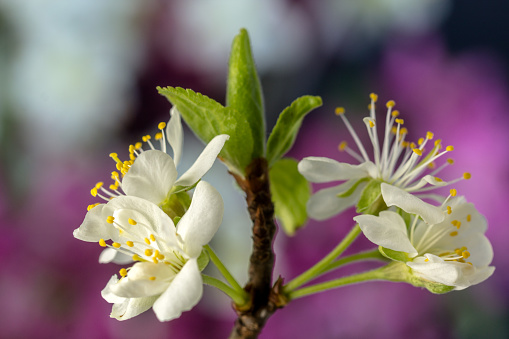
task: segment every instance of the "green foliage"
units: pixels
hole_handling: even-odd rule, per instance
[[[382,197],[381,190],[381,182],[377,180],[371,180],[366,186],[363,191],[357,205],[357,213],[363,214],[367,214],[378,215],[380,211],[387,209],[387,207]]]
[[[264,156],[265,134],[265,125],[263,95],[261,86],[253,58],[248,34],[245,29],[241,29],[240,33],[234,38],[230,55],[227,85],[226,106],[241,112],[243,119],[247,120],[253,136],[253,146],[252,159]]]
[[[243,175],[246,167],[251,161],[253,150],[253,136],[249,125],[244,116],[238,111],[232,108],[223,106],[217,102],[201,94],[188,89],[169,87],[164,88],[158,87],[159,93],[165,96],[171,103],[177,107],[183,118],[195,134],[206,143],[219,134],[227,134],[231,137],[225,144],[219,156],[227,165],[232,172]]]
[[[387,258],[395,261],[399,261],[405,263],[411,260],[407,254],[408,253],[393,250],[379,246],[379,250],[381,254]]]
[[[203,271],[208,264],[210,260],[210,257],[208,253],[204,248],[197,260],[199,269],[201,271]]]
[[[280,115],[276,124],[269,137],[267,145],[267,159],[270,165],[271,165],[281,158],[292,146],[302,123],[304,117],[312,110],[322,105],[322,101],[320,97],[314,96],[302,96],[293,101],[291,105],[285,108]]]
[[[275,207],[275,213],[285,232],[289,235],[293,235],[297,229],[305,223],[307,219],[306,204],[310,196],[310,186],[306,179],[297,171],[297,161],[290,158],[284,158],[275,162],[269,172],[270,180],[270,187]]]

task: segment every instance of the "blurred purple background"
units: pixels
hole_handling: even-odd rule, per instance
[[[81,224],[88,204],[95,202],[88,192],[97,181],[107,180],[115,164],[107,157],[111,151],[123,152],[144,134],[155,132],[157,122],[168,120],[170,105],[154,88],[167,85],[191,88],[224,103],[226,68],[231,40],[242,26],[248,29],[264,89],[269,132],[281,110],[301,94],[321,95],[325,105],[307,117],[291,156],[300,159],[306,156],[327,156],[348,161],[348,156],[337,151],[337,144],[347,137],[347,130],[333,113],[336,106],[345,106],[353,124],[366,115],[370,92],[379,93],[381,102],[394,99],[414,140],[430,130],[454,148],[455,165],[444,170],[443,179],[454,179],[469,170],[473,179],[455,185],[489,220],[488,236],[494,246],[496,272],[488,281],[468,289],[439,296],[400,283],[367,283],[297,300],[271,317],[260,338],[508,338],[509,334],[509,258],[503,251],[509,238],[509,229],[505,223],[505,204],[509,199],[509,132],[509,27],[507,2],[424,0],[337,1],[205,0],[187,1],[83,0],[1,0],[0,5],[0,264],[0,338],[226,338],[235,318],[225,295],[205,286],[205,296],[196,308],[170,323],[159,323],[151,310],[124,323],[109,318],[111,307],[99,294],[118,266],[98,264],[99,245],[74,240],[71,232]],[[350,212],[325,222],[311,222],[291,239],[280,230],[275,244],[277,259],[275,273],[290,279],[325,255],[352,226]],[[212,245],[242,283],[246,280],[250,224],[238,191],[220,163],[205,178],[217,187],[225,199],[225,220]],[[182,169],[190,164],[203,147],[188,130]],[[350,251],[370,248],[371,244],[361,237]],[[370,263],[337,271],[332,277],[374,265]]]

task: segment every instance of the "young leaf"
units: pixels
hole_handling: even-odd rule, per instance
[[[304,117],[312,110],[322,105],[322,101],[320,97],[314,96],[302,96],[293,101],[291,105],[284,109],[279,118],[269,137],[267,145],[267,159],[269,163],[269,166],[279,159],[292,147]]]
[[[270,188],[275,206],[275,213],[281,224],[285,232],[289,235],[293,235],[297,229],[305,223],[307,219],[306,204],[310,196],[310,185],[304,177],[297,171],[297,161],[290,158],[284,158],[275,162],[269,172],[270,182]]]
[[[252,158],[257,158],[264,155],[265,129],[263,94],[253,58],[248,33],[244,28],[240,32],[233,40],[229,63],[229,68],[227,84],[226,106],[234,109],[241,113],[243,117],[248,123],[252,132],[253,140],[253,151]]]
[[[232,172],[243,175],[246,167],[251,161],[253,149],[253,138],[249,125],[241,113],[234,109],[229,107],[224,107],[220,104],[212,99],[188,89],[169,87],[164,88],[158,87],[159,93],[166,97],[172,104],[176,106],[184,119],[194,133],[207,144],[214,137],[220,134],[227,134],[231,137],[225,144],[219,156],[226,164]]]

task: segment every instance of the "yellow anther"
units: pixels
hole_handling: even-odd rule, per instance
[[[135,261],[143,261],[143,259],[136,254],[135,254],[132,256],[132,260]]]
[[[119,178],[119,176],[118,172],[114,171],[111,173],[111,178],[114,180]]]
[[[156,280],[156,277],[155,276],[152,276],[148,279],[152,281]]]
[[[370,99],[374,102],[376,102],[378,99],[378,95],[374,93],[371,93],[370,95]]]
[[[340,151],[344,151],[347,146],[348,145],[346,141],[343,141],[339,144],[338,149]]]
[[[449,152],[454,150],[454,147],[450,145],[446,147],[446,151],[450,151]]]
[[[430,169],[434,169],[436,166],[437,165],[433,162],[430,163],[426,166]]]
[[[466,259],[470,257],[470,253],[467,251],[463,251],[462,254],[463,258]]]
[[[126,241],[126,245],[130,247],[133,247],[134,246],[134,242],[132,241]]]
[[[106,222],[112,224],[113,224],[115,219],[113,216],[109,216],[106,218]]]
[[[455,161],[453,160],[455,159],[449,158],[448,157],[447,162],[451,165],[453,165]]]
[[[394,134],[398,133],[397,132],[397,127],[395,126],[394,125],[391,129],[391,133]]]
[[[337,116],[342,115],[346,112],[345,111],[344,107],[338,107],[335,109],[335,113]]]
[[[461,222],[457,220],[453,220],[452,222],[451,220],[451,224],[455,226],[455,227],[459,229],[461,225]]]
[[[455,197],[457,194],[457,190],[455,189],[451,189],[450,191],[450,195],[453,197]]]
[[[157,264],[158,262],[159,264],[159,259],[158,261],[157,257],[154,256],[152,259],[153,262]]]
[[[92,196],[96,197],[97,195],[97,188],[95,187],[93,188],[92,188],[90,192]]]
[[[150,240],[148,238],[144,238],[145,243],[149,245],[150,245]]]
[[[407,128],[404,127],[400,129],[400,135],[404,135],[408,134],[408,132]]]
[[[145,142],[146,142],[151,139],[151,136],[150,135],[146,135],[142,137],[142,141]]]
[[[160,122],[158,125],[158,129],[162,130],[166,127],[166,123],[164,122]]]
[[[440,146],[442,140],[441,139],[437,139],[434,143],[435,148],[436,147]]]
[[[121,162],[117,162],[116,167],[117,170],[120,171],[122,170],[122,163]]]
[[[100,189],[103,185],[105,183],[101,182],[97,182],[95,186],[96,189]]]
[[[474,265],[470,262],[465,262],[468,264],[469,264],[473,266]]]
[[[393,110],[391,114],[392,116],[393,117],[398,117],[400,113],[398,110],[394,110],[394,112]]]
[[[128,223],[131,225],[135,225],[138,223],[136,221],[130,218],[128,218]]]
[[[87,211],[89,211],[100,204],[101,203],[94,203],[96,204],[92,204],[87,207]]]
[[[410,148],[413,148],[411,149],[416,148],[417,148],[417,145],[413,142],[410,143]]]
[[[130,146],[129,144],[129,153],[134,153],[135,149],[135,146],[131,144]]]
[[[429,262],[429,259],[427,258],[423,261],[428,262]]]
[[[142,143],[141,142],[137,142],[136,144],[135,142],[135,149],[141,149],[142,147]]]
[[[155,250],[154,253],[154,257],[158,257],[159,253],[160,254],[159,250]]]
[[[130,160],[133,161],[137,158],[136,157],[134,154],[135,153],[131,153],[129,156]]]
[[[462,255],[462,252],[463,250],[459,248],[457,248],[456,250],[455,248],[455,253],[458,255]]]
[[[415,153],[419,156],[422,156],[422,150],[415,148],[412,149],[414,153]]]
[[[372,129],[375,125],[375,124],[373,120],[369,120],[369,125]]]
[[[118,187],[116,185],[112,184],[108,187],[112,190],[116,190]]]
[[[435,177],[435,180],[438,182],[443,182],[443,180],[441,178],[437,177]]]
[[[151,249],[146,249],[144,252],[145,255],[147,256],[151,256],[153,254],[153,250]]]
[[[104,239],[101,238],[99,241],[99,245],[102,247],[106,247],[107,245]]]
[[[395,101],[393,100],[389,100],[386,104],[387,108],[391,108],[395,106]]]
[[[159,132],[155,134],[155,140],[161,140],[163,137],[162,133],[160,132]]]
[[[156,240],[154,235],[152,234],[150,234],[150,238],[153,242],[154,241]]]
[[[405,148],[410,146],[410,143],[407,141],[403,141],[402,143],[402,147]]]
[[[162,260],[166,257],[162,254],[158,254],[157,257],[157,259]]]
[[[426,137],[428,140],[432,140],[434,137],[434,133],[433,133],[429,131],[428,131],[426,135]]]
[[[419,138],[417,143],[419,144],[417,145],[422,145],[423,141],[424,143],[424,138],[420,137],[422,138]]]
[[[453,237],[458,235],[458,232],[456,231],[454,231],[450,233],[450,236],[454,236]]]
[[[452,208],[449,206],[447,206],[447,213],[450,214],[452,213]]]
[[[404,124],[404,120],[399,118],[394,120],[396,121],[395,122],[398,124],[403,125]]]
[[[114,242],[113,241],[112,246],[116,248],[120,248],[121,246],[121,244],[116,242]]]
[[[467,180],[471,178],[471,173],[467,172],[463,173],[463,177],[466,181]]]
[[[367,106],[369,110],[376,108],[375,107],[375,105],[373,105],[370,103],[371,104],[367,104],[369,105]]]
[[[469,213],[467,216],[467,221],[470,222],[471,220],[471,216]]]
[[[123,269],[120,269],[119,273],[122,277],[126,277],[127,275],[127,270],[125,268],[121,268]]]

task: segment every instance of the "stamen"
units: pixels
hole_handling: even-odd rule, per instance
[[[454,231],[450,233],[450,237],[451,235],[453,237],[458,235],[458,232],[456,231]]]
[[[153,242],[154,241],[156,240],[154,235],[152,234],[150,234],[150,238]]]
[[[128,223],[131,225],[137,225],[137,222],[134,220],[130,218],[128,218]]]
[[[126,245],[130,247],[133,247],[134,246],[134,242],[132,241],[126,241]]]
[[[419,156],[422,156],[422,150],[415,148],[413,148],[412,151]]]
[[[151,249],[146,249],[144,253],[146,256],[152,256],[153,252],[153,250]]]
[[[344,151],[347,146],[347,142],[346,141],[342,141],[339,145],[338,147],[339,151]]]
[[[389,108],[391,108],[395,106],[395,102],[394,100],[390,100],[386,103],[386,107]]]
[[[112,224],[114,223],[115,218],[112,216],[108,216],[106,220],[107,223]]]
[[[151,242],[150,241],[148,238],[144,238],[145,243],[148,245],[150,245]]]
[[[120,269],[119,273],[122,277],[126,277],[127,275],[127,270],[125,268],[121,268],[123,269]]]
[[[164,122],[160,122],[158,125],[158,129],[162,130],[166,127],[166,123]]]
[[[465,172],[464,174],[463,172],[463,177],[465,180],[469,180],[471,177],[471,173],[467,172]]]
[[[114,248],[120,248],[121,246],[121,244],[116,242],[113,242],[112,245]]]
[[[102,247],[107,247],[107,245],[104,239],[101,238],[99,241],[99,245]]]
[[[447,206],[447,213],[450,214],[452,213],[452,209],[451,206]]]
[[[335,110],[335,114],[338,116],[343,115],[345,113],[345,109],[342,107],[337,107]]]
[[[397,110],[393,110],[395,111],[392,111],[391,116],[394,117],[398,117],[400,114],[401,113]]]
[[[148,279],[152,281],[156,280],[156,277],[155,276],[152,276]]]
[[[448,146],[446,147],[446,151],[450,151],[449,152],[454,150],[454,147],[450,145],[451,146]]]
[[[470,222],[471,220],[471,216],[469,213],[467,216],[467,221]]]
[[[457,194],[457,190],[455,189],[451,189],[450,191],[450,195],[453,197],[455,197]]]

